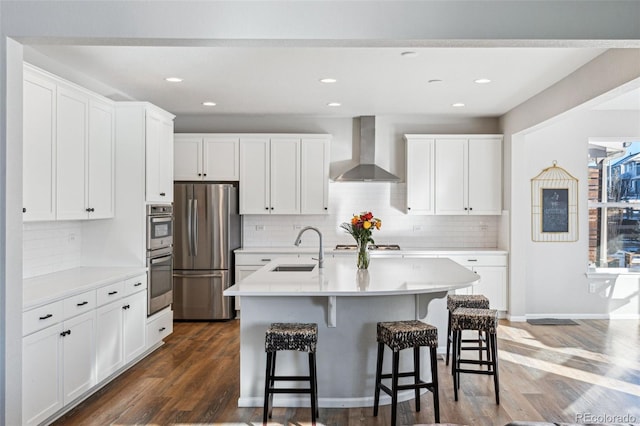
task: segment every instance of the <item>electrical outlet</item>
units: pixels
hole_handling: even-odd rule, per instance
[[[300,230],[304,227],[301,225],[295,225],[294,223],[293,228],[295,230]]]
[[[589,293],[595,293],[596,291],[596,283],[594,282],[590,282],[589,285]]]
[[[256,225],[255,227],[256,231],[263,231],[265,230],[265,226],[263,225]]]
[[[488,224],[484,223],[481,223],[480,226],[479,225],[481,231],[487,231],[489,227]]]
[[[68,242],[72,242],[75,241],[76,237],[76,234],[74,233],[69,233],[68,238]]]
[[[419,232],[423,230],[423,226],[421,225],[413,225],[413,231],[415,232]]]

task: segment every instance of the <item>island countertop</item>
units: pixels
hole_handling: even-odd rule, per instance
[[[293,257],[283,256],[273,260],[251,275],[224,291],[224,296],[372,296],[418,294],[447,291],[467,287],[479,280],[479,276],[466,268],[447,258],[373,258],[368,270],[358,271],[353,257],[342,257],[328,258],[324,260],[324,268],[318,268],[318,262],[310,256]],[[281,272],[273,270],[282,265],[289,266],[314,265],[313,269],[308,272],[293,271]]]

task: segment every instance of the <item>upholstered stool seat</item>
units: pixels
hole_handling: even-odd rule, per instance
[[[490,305],[489,299],[483,295],[457,295],[447,295],[448,322],[447,335],[446,365],[449,365],[450,354],[450,350],[452,343],[451,318],[452,313],[458,308],[462,307],[467,308],[489,309]],[[478,346],[466,346],[459,348],[462,350],[478,350],[479,359],[482,359],[482,349],[489,350],[485,343],[480,332],[477,339],[462,339],[461,343],[476,343]]]
[[[265,386],[263,420],[265,424],[272,414],[273,393],[309,393],[311,401],[312,424],[315,425],[318,414],[316,361],[315,357],[318,334],[317,323],[273,323],[266,332],[265,339],[265,351],[267,355],[267,361],[265,379]],[[309,362],[309,376],[275,376],[276,358],[276,352],[285,350],[292,351],[308,352]],[[276,381],[309,381],[309,388],[278,388],[274,386]]]
[[[438,343],[437,328],[417,320],[407,321],[381,322],[377,323],[377,338],[378,346],[374,403],[374,416],[378,415],[380,389],[391,396],[391,425],[396,426],[398,390],[414,389],[415,393],[415,403],[416,411],[420,411],[420,388],[430,389],[434,397],[434,405],[435,421],[439,423],[439,406],[436,351]],[[420,375],[420,346],[430,347],[431,371],[432,381],[428,383],[421,380]],[[414,370],[407,372],[399,372],[399,354],[401,350],[413,348]],[[385,344],[392,350],[392,374],[382,374],[382,369]],[[413,383],[400,385],[397,380],[401,377],[414,377]],[[382,383],[383,379],[391,379],[391,389]]]
[[[497,329],[498,325],[497,310],[493,309],[463,308],[458,308],[451,314],[451,328],[453,333],[452,370],[454,385],[454,395],[456,402],[458,399],[458,394],[460,373],[464,373],[492,375],[494,379],[494,384],[496,404],[499,404],[498,364],[497,343]],[[461,342],[461,335],[463,330],[474,330],[486,333],[488,340],[487,360],[462,359],[460,350]],[[472,364],[480,366],[487,366],[489,370],[470,369],[462,368],[461,364]]]

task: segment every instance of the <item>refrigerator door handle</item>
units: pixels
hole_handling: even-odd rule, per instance
[[[220,273],[204,274],[184,274],[174,273],[173,276],[175,278],[221,278],[224,276]]]
[[[198,208],[197,199],[193,199],[195,200],[192,200],[193,204],[193,231],[192,235],[193,241],[193,255],[196,256],[198,255],[197,246],[198,248]]]
[[[193,237],[193,233],[192,228],[193,230],[192,217],[192,206],[193,200],[189,198],[187,205],[187,226],[188,244],[188,248],[189,256],[193,256],[192,249],[193,245],[192,241]]]

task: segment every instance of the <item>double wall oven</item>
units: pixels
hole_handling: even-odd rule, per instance
[[[148,289],[148,304],[147,315],[150,316],[173,303],[173,207],[169,205],[147,205],[147,245]]]

